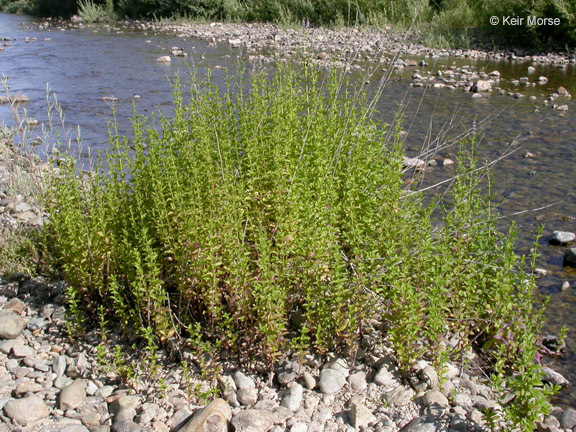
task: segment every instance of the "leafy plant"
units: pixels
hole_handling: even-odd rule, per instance
[[[487,173],[473,154],[474,141],[463,143],[457,174],[440,220],[432,217],[433,207],[425,205],[419,192],[404,190],[400,128],[390,132],[377,121],[364,92],[349,86],[341,74],[280,65],[274,72],[240,72],[219,87],[208,77],[191,76],[187,103],[180,82],[174,83],[174,115],[150,120],[135,116],[133,138],[120,137],[111,129],[110,148],[95,167],[93,175],[80,178],[73,158],[61,159],[60,170],[45,198],[51,218],[46,228],[49,246],[71,285],[69,294],[76,314],[85,318],[100,314],[99,323],[115,320],[126,333],[140,335],[152,360],[158,344],[168,347],[190,345],[201,368],[218,373],[217,356],[224,352],[248,364],[261,361],[270,368],[288,347],[301,352],[345,351],[357,344],[366,320],[386,321],[386,335],[404,368],[423,356],[441,365],[474,347],[492,366],[493,378],[503,393],[513,391],[517,397],[504,409],[508,424],[525,428],[547,407],[548,388],[541,389],[541,367],[534,361],[541,318],[532,308],[532,286],[524,283],[524,263],[513,250],[514,229],[502,234],[494,224],[495,211],[488,196],[480,192]],[[445,341],[458,338],[455,349]]]

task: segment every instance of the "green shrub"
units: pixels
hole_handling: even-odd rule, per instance
[[[111,21],[115,18],[114,13],[114,6],[111,0],[107,0],[105,5],[96,4],[93,0],[79,0],[78,5],[78,14],[86,23],[90,23],[107,21]]]
[[[400,128],[388,134],[369,109],[365,94],[351,90],[340,75],[286,67],[274,73],[258,73],[228,81],[224,90],[215,86],[210,78],[192,77],[189,102],[176,84],[174,116],[149,122],[139,116],[134,119],[134,138],[120,138],[112,131],[109,150],[90,179],[79,177],[72,158],[64,163],[45,199],[51,216],[46,235],[57,264],[67,273],[73,310],[82,318],[101,317],[96,325],[115,320],[127,332],[137,331],[147,345],[189,342],[213,354],[223,349],[245,361],[262,360],[270,365],[286,350],[344,351],[355,346],[372,318],[386,322],[386,335],[404,368],[423,356],[441,365],[448,359],[460,359],[471,346],[483,354],[502,390],[513,388],[518,396],[505,408],[509,424],[525,427],[547,408],[547,390],[538,389],[541,371],[534,361],[541,315],[532,311],[532,284],[525,285],[523,263],[513,252],[513,233],[502,234],[495,228],[492,202],[478,192],[480,172],[473,158],[461,157],[450,205],[446,204],[442,223],[433,223],[432,208],[423,205],[419,194],[404,190]],[[457,335],[459,341],[454,347],[446,342]]]

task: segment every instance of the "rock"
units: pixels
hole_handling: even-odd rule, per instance
[[[356,372],[358,373],[351,374],[348,379],[348,382],[352,390],[358,392],[364,392],[367,386],[366,375],[367,374],[360,372]]]
[[[406,168],[424,168],[426,165],[426,161],[422,159],[416,158],[411,158],[404,156],[403,159],[403,167]]]
[[[428,365],[421,370],[419,374],[419,378],[426,383],[429,389],[433,389],[438,387],[439,381],[438,374],[432,366]]]
[[[375,422],[376,420],[375,416],[372,413],[372,411],[362,404],[358,403],[352,403],[350,411],[350,418],[352,426],[357,430],[362,427],[366,427]]]
[[[576,248],[570,248],[565,252],[563,261],[563,265],[565,266],[569,266],[576,267]]]
[[[171,57],[169,56],[161,56],[157,58],[156,61],[162,63],[171,63]]]
[[[556,92],[559,96],[566,97],[567,97],[571,94],[567,91],[567,89],[563,87],[559,87],[557,91]]]
[[[470,89],[470,92],[477,93],[485,92],[489,92],[492,91],[492,85],[490,81],[484,80],[479,80],[474,83]]]
[[[570,288],[570,282],[566,281],[564,281],[561,286],[560,289],[561,291],[565,291]]]
[[[562,411],[562,412],[559,417],[560,424],[563,429],[573,429],[576,425],[576,409],[572,408],[567,408]]]
[[[248,388],[255,389],[256,387],[254,380],[243,373],[239,371],[238,371],[234,374],[233,378],[236,385],[238,389],[246,389]]]
[[[559,420],[555,417],[551,415],[549,415],[541,422],[537,423],[537,428],[536,429],[540,432],[555,432],[559,431],[560,425],[560,424]]]
[[[394,406],[404,406],[411,402],[414,396],[414,390],[400,386],[391,391],[386,393],[384,397],[389,405]]]
[[[250,409],[242,411],[233,417],[231,422],[237,432],[266,432],[270,430],[276,421],[276,416],[271,412],[263,410]]]
[[[281,365],[277,372],[277,379],[280,384],[285,385],[298,379],[304,372],[304,367],[297,361],[287,361]]]
[[[316,387],[316,381],[314,377],[309,373],[308,372],[304,372],[303,377],[303,379],[307,389],[312,390]]]
[[[422,416],[414,419],[401,429],[401,432],[436,432],[445,431],[445,428],[441,425],[436,423],[432,418],[426,416]]]
[[[554,108],[557,112],[558,111],[564,112],[569,110],[569,109],[568,105],[564,104],[562,105],[555,105]]]
[[[140,432],[142,428],[137,424],[131,421],[119,421],[114,423],[113,422],[111,430],[114,432]]]
[[[430,390],[425,394],[423,398],[423,402],[424,406],[436,405],[444,408],[449,406],[449,402],[445,395],[438,390]]]
[[[123,395],[111,403],[109,406],[110,413],[116,415],[122,410],[131,408],[133,409],[137,409],[140,403],[140,398],[137,396]]]
[[[228,429],[228,421],[232,418],[232,413],[227,403],[222,399],[216,399],[192,417],[180,430],[182,432],[226,432]]]
[[[576,238],[576,234],[571,232],[557,231],[553,231],[552,235],[549,241],[550,244],[559,245],[566,245],[571,242],[573,242]]]
[[[13,104],[26,103],[30,101],[30,100],[26,95],[18,94],[13,94],[15,95],[5,96],[0,96],[0,104]]]
[[[332,394],[338,392],[346,383],[346,378],[343,373],[337,370],[327,368],[322,370],[320,379],[319,384],[320,391],[325,394]]]
[[[306,432],[308,431],[308,427],[305,423],[299,422],[297,422],[293,424],[290,429],[290,432]]]
[[[388,387],[397,387],[400,383],[392,372],[390,372],[386,366],[383,366],[377,373],[374,377],[373,382],[379,386]]]
[[[61,391],[59,399],[59,405],[60,409],[64,410],[71,409],[75,409],[83,403],[86,396],[86,392],[84,382],[81,380],[76,380],[71,384],[66,387]]]
[[[85,415],[81,418],[82,423],[86,426],[98,426],[100,422],[101,415],[96,412],[92,412]]]
[[[569,382],[564,376],[548,367],[542,367],[542,370],[544,373],[543,381],[563,387],[569,385]]]
[[[124,422],[133,421],[136,415],[136,410],[132,408],[121,409],[114,417],[115,422]]]
[[[325,368],[336,370],[340,372],[346,377],[348,377],[349,373],[349,369],[348,365],[344,359],[339,358],[325,365]]]
[[[35,422],[38,420],[48,417],[50,409],[40,397],[34,395],[21,399],[8,401],[4,407],[4,412],[6,416],[19,425],[26,426]]]
[[[529,66],[527,69],[528,73],[531,74],[535,72],[536,70],[533,66]]]
[[[21,315],[26,309],[26,305],[20,300],[16,298],[13,298],[7,302],[3,308],[4,311],[12,311],[19,315]]]
[[[0,311],[0,339],[16,339],[22,333],[26,326],[26,320],[21,317],[17,314],[11,311]]]
[[[32,348],[26,345],[20,344],[15,344],[13,348],[12,349],[12,353],[15,358],[23,358],[27,357],[32,356],[35,354],[35,350]]]
[[[538,83],[542,85],[546,84],[547,82],[548,84],[548,78],[544,76],[540,76],[538,79]]]
[[[281,406],[285,407],[294,412],[298,411],[302,402],[303,392],[303,388],[300,384],[296,384],[291,387],[282,400]]]
[[[241,388],[236,392],[236,396],[239,403],[244,406],[251,406],[255,404],[258,399],[258,391],[254,388]]]
[[[15,387],[14,394],[19,398],[23,396],[27,393],[36,393],[42,390],[43,388],[41,385],[29,379],[25,378]]]

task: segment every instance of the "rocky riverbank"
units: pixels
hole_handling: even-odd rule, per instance
[[[71,340],[66,334],[66,282],[52,282],[17,274],[0,280],[0,431],[75,431],[226,431],[229,422],[239,431],[263,432],[272,431],[312,432],[317,431],[350,432],[357,430],[386,432],[401,431],[489,431],[482,414],[488,409],[497,411],[500,406],[489,383],[457,364],[447,364],[440,373],[425,361],[419,361],[409,374],[401,373],[391,352],[386,349],[384,341],[369,333],[354,358],[331,357],[325,360],[310,355],[286,357],[270,374],[264,375],[249,372],[231,364],[221,363],[222,371],[211,379],[205,379],[189,353],[182,353],[182,363],[170,362],[162,351],[158,353],[159,366],[154,369],[136,353],[104,357],[99,345],[113,352],[120,335],[111,334],[103,344],[96,330]],[[571,431],[576,425],[576,410],[555,408],[538,428],[542,431]],[[220,397],[201,412],[210,396]]]

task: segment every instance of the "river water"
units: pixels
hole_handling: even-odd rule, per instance
[[[527,253],[532,246],[538,227],[544,225],[544,235],[540,240],[538,267],[547,269],[549,274],[539,279],[538,297],[551,296],[546,313],[548,331],[556,334],[563,325],[567,326],[568,354],[553,366],[576,385],[576,271],[561,266],[565,248],[547,245],[552,230],[576,231],[576,103],[568,101],[568,112],[558,112],[542,105],[542,100],[561,85],[576,96],[576,71],[572,64],[565,69],[539,65],[535,74],[549,77],[548,85],[520,90],[527,97],[520,99],[495,94],[488,98],[474,100],[469,93],[442,89],[411,88],[407,84],[412,71],[393,74],[377,106],[383,121],[391,123],[400,104],[407,106],[403,129],[408,131],[406,146],[408,155],[417,155],[430,138],[442,136],[441,143],[474,126],[479,127],[487,118],[492,120],[481,131],[480,156],[493,161],[509,148],[519,150],[495,165],[493,173],[495,199],[503,215],[512,215],[503,222],[515,221],[519,229],[518,252]],[[147,34],[141,31],[121,31],[103,27],[62,31],[52,28],[43,29],[29,17],[0,14],[0,74],[7,76],[11,93],[28,95],[30,102],[24,105],[28,115],[43,123],[48,121],[46,97],[48,85],[62,107],[68,129],[81,128],[81,140],[72,142],[74,152],[85,159],[90,151],[106,149],[107,121],[116,116],[121,134],[129,134],[132,111],[144,114],[160,111],[169,115],[172,99],[169,80],[179,74],[185,76],[191,64],[201,64],[199,72],[204,73],[203,65],[214,69],[213,74],[217,79],[245,57],[241,49],[162,34]],[[497,62],[445,59],[437,60],[427,59],[430,68],[470,65],[480,71],[500,70],[505,88],[507,80],[516,79],[527,74],[528,63]],[[181,46],[190,55],[186,58],[174,58],[171,64],[158,63],[155,58],[169,54],[171,46]],[[425,184],[431,184],[452,174],[449,167],[435,167],[427,170]],[[576,406],[576,386],[563,391],[557,402]],[[10,109],[0,105],[0,123],[15,124]],[[438,153],[443,157],[453,157],[457,149],[449,148]],[[566,280],[572,286],[563,292],[559,289]],[[103,100],[106,96],[117,98],[115,103]],[[46,146],[39,146],[38,153],[47,152]],[[42,136],[40,128],[36,128],[35,134]],[[535,157],[522,157],[531,152]],[[380,78],[376,73],[373,83]],[[517,137],[515,144],[508,146]],[[538,211],[523,211],[544,208]]]

